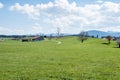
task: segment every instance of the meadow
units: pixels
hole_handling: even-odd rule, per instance
[[[120,78],[120,49],[116,47],[116,42],[112,41],[110,45],[102,44],[107,42],[106,40],[100,39],[95,39],[91,38],[87,40],[83,43],[77,40],[77,37],[64,37],[57,40],[56,39],[40,41],[36,42],[25,42],[9,40],[5,40],[4,42],[0,42],[0,80],[119,80]],[[61,44],[56,43],[61,40]]]

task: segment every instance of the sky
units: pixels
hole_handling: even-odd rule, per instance
[[[120,1],[118,0],[0,0],[0,34],[13,35],[33,34],[37,34],[42,33],[44,34],[55,33],[57,32],[57,28],[60,28],[60,32],[63,33],[71,33],[73,34],[80,33],[80,31],[95,30],[105,31],[120,32]]]

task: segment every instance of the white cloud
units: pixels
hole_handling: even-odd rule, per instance
[[[15,10],[20,12],[24,14],[26,14],[33,19],[39,19],[36,17],[40,16],[40,13],[41,11],[53,6],[53,3],[49,2],[48,4],[38,4],[34,6],[35,5],[24,4],[23,6],[18,3],[17,3],[14,5],[9,7],[9,8],[11,11]]]
[[[120,26],[116,26],[114,27],[115,26],[109,27],[105,26],[107,27],[100,28],[99,30],[103,31],[103,30],[107,32],[108,31],[116,32],[120,32]]]
[[[14,10],[19,11],[24,14],[26,14],[32,18],[35,19],[37,18],[35,17],[40,15],[39,9],[36,9],[35,6],[27,4],[26,4],[22,6],[18,3],[17,2],[14,6],[10,6],[10,10],[13,11]]]
[[[109,2],[101,0],[97,0],[98,3],[94,4],[86,4],[83,6],[77,6],[75,1],[71,3],[67,0],[55,0],[54,2],[50,2],[45,4],[40,4],[34,5],[24,4],[23,6],[18,3],[10,7],[10,10],[15,10],[20,12],[24,14],[26,14],[33,19],[35,18],[39,19],[45,23],[42,24],[50,24],[51,26],[58,27],[58,26],[64,29],[64,31],[68,31],[67,29],[72,29],[70,30],[69,31],[72,32],[70,31],[74,32],[79,31],[85,29],[85,30],[94,29],[112,30],[115,28],[117,28],[113,30],[117,30],[118,27],[119,29],[118,25],[120,25],[120,3]],[[36,25],[31,28],[35,30],[35,31],[37,30],[39,31],[43,29],[40,26]],[[75,31],[72,31],[73,29]],[[107,29],[106,27],[107,25]]]
[[[104,10],[112,13],[115,12],[115,13],[120,12],[120,3],[107,2],[104,2],[102,5],[102,9],[106,9]]]
[[[97,3],[103,3],[103,0],[97,0]]]
[[[0,1],[0,8],[3,8],[3,5]]]
[[[55,5],[51,2],[50,2],[46,4],[37,4],[36,7],[38,9],[43,10],[54,6]]]
[[[15,35],[20,34],[18,35],[30,34],[43,33],[43,30],[41,26],[39,25],[41,24],[35,23],[34,25],[29,27],[30,28],[25,29],[27,28],[21,29],[15,29],[7,28],[3,26],[4,27],[0,26],[0,34],[13,35]]]
[[[17,34],[24,34],[25,32],[25,30],[12,29],[4,27],[0,27],[0,34],[12,35]]]
[[[35,23],[36,24],[32,26],[30,30],[32,33],[42,33],[43,31],[42,27],[39,25],[41,24]]]

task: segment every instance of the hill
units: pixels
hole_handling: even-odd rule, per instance
[[[99,37],[106,36],[110,35],[113,36],[119,37],[120,36],[120,32],[107,32],[94,30],[89,30],[91,31],[87,31],[89,35],[97,36],[98,34]]]

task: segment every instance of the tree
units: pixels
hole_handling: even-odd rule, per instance
[[[78,38],[81,42],[82,43],[86,40],[88,39],[88,33],[84,31],[83,31],[79,33]]]
[[[61,31],[59,27],[57,27],[57,38],[61,37],[60,36],[60,31]]]
[[[54,37],[53,36],[51,33],[48,37],[49,41],[50,40]]]
[[[107,41],[108,39],[108,44],[110,44],[112,39],[112,36],[108,35],[110,36],[106,36]]]
[[[117,44],[120,49],[120,38],[119,38],[115,41],[117,41]]]
[[[97,33],[96,39],[97,38],[99,37]]]

